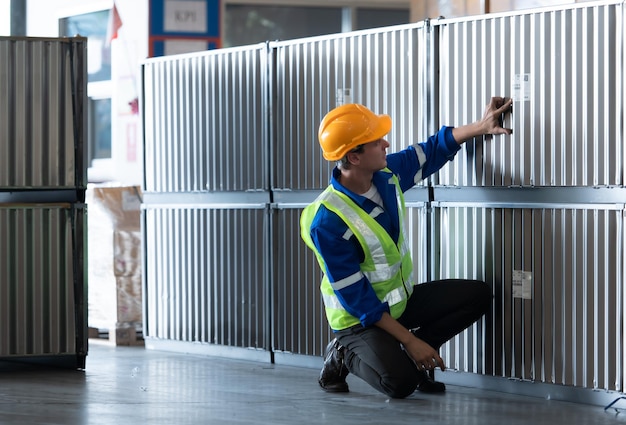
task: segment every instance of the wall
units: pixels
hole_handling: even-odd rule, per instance
[[[0,0],[0,36],[10,36],[10,0]]]

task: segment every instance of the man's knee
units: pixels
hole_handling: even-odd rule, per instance
[[[417,377],[412,377],[411,374],[407,374],[408,376],[384,379],[381,385],[386,395],[392,398],[399,398],[397,399],[405,398],[409,396],[414,393],[417,387]]]
[[[482,281],[477,281],[476,290],[476,300],[477,308],[478,306],[483,314],[488,312],[491,306],[493,299],[493,294],[491,286],[486,283]]]

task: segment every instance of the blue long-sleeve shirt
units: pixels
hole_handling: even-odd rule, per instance
[[[352,315],[358,318],[363,326],[369,326],[379,321],[384,312],[389,312],[389,306],[379,300],[367,278],[360,272],[360,265],[364,260],[364,253],[359,242],[340,217],[321,205],[311,225],[311,235],[313,242],[324,259],[326,268],[325,273],[334,289],[337,296],[343,307]],[[437,133],[429,137],[427,141],[413,145],[399,152],[387,155],[387,167],[398,177],[402,191],[406,192],[420,181],[439,170],[445,163],[454,158],[460,147],[452,135],[452,127],[442,127]],[[375,172],[372,180],[383,201],[384,211],[374,218],[385,229],[397,244],[400,231],[399,216],[395,185],[383,172]],[[374,202],[345,188],[338,179],[341,170],[334,168],[330,183],[336,189],[346,194],[369,214],[377,205]]]

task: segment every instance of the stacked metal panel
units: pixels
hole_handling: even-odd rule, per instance
[[[388,114],[395,118],[389,138],[391,152],[416,142],[426,133],[427,117],[426,91],[428,82],[425,73],[427,61],[425,46],[427,34],[424,29],[424,23],[414,25],[283,42],[271,43],[275,95],[272,115],[274,150],[273,156],[276,166],[272,168],[272,189],[307,190],[319,190],[327,186],[333,164],[323,159],[317,140],[317,130],[322,117],[338,104],[354,102],[368,105],[375,112]]]
[[[585,208],[575,205],[540,207],[498,207],[441,204],[436,213],[441,220],[442,271],[446,276],[479,277],[494,285],[494,308],[483,324],[455,338],[448,347],[446,356],[449,366],[464,371],[579,387],[621,390],[618,378],[622,375],[622,328],[619,319],[623,312],[623,206],[590,205]]]
[[[262,44],[253,47],[222,50],[159,60],[149,60],[143,67],[145,126],[146,152],[145,188],[149,193],[218,193],[267,190],[267,153],[264,145],[268,123],[264,120],[268,89],[266,72],[267,46]]]
[[[86,129],[79,127],[74,118],[86,108],[86,83],[81,81],[84,57],[84,40],[71,40],[20,38],[0,38],[0,56],[2,63],[0,78],[0,92],[4,94],[0,99],[0,141],[0,186],[3,190],[42,189],[73,189],[86,187],[86,167],[83,147],[76,146],[76,141],[84,139]]]
[[[493,312],[480,324],[451,341],[446,350],[447,363],[459,370],[577,387],[624,391],[623,359],[624,205],[626,198],[624,189],[623,78],[623,2],[606,2],[565,8],[540,10],[456,20],[443,20],[434,24],[439,61],[439,122],[457,124],[479,119],[491,95],[513,96],[513,114],[504,123],[513,129],[513,135],[472,140],[440,174],[434,189],[433,218],[442,253],[439,267],[433,268],[433,278],[461,277],[486,279],[494,288]]]
[[[0,205],[0,284],[0,358],[56,356],[66,354],[71,362],[76,354],[86,354],[86,346],[77,347],[77,343],[85,338],[77,324],[77,320],[84,321],[86,317],[81,317],[85,304],[83,287],[76,287],[84,282],[84,239],[78,230],[85,227],[85,205],[59,204],[22,205],[9,203]]]
[[[491,95],[514,96],[514,114],[504,123],[515,130],[511,140],[478,141],[470,144],[456,160],[440,173],[439,184],[457,186],[546,186],[557,187],[622,185],[624,180],[622,141],[619,124],[622,119],[622,71],[623,27],[622,2],[607,3],[508,15],[492,15],[464,20],[439,21],[433,24],[438,35],[436,48],[440,53],[439,93],[440,107],[434,117],[443,123],[459,124],[480,118]]]
[[[0,358],[44,361],[84,369],[87,346],[85,255],[86,249],[86,207],[84,203],[86,184],[86,39],[0,38],[0,129],[0,232],[2,265],[0,275]]]
[[[267,46],[263,44],[246,48],[237,48],[149,60],[143,65],[144,85],[145,183],[142,215],[145,259],[145,289],[146,321],[143,332],[148,346],[171,342],[190,342],[267,351],[269,347],[267,274],[269,253],[267,208],[269,201],[266,106],[267,102]]]
[[[339,103],[358,102],[393,117],[390,152],[423,139],[443,125],[460,125],[480,119],[491,95],[514,96],[513,115],[503,124],[514,129],[513,135],[472,139],[440,173],[408,193],[407,227],[413,244],[416,282],[449,277],[481,278],[493,285],[494,304],[490,314],[442,348],[448,366],[459,371],[588,389],[623,390],[624,212],[625,208],[623,128],[624,3],[615,1],[439,21],[149,60],[144,65],[144,111],[146,169],[144,215],[146,266],[146,329],[148,341],[206,343],[201,345],[252,348],[270,352],[272,360],[299,364],[317,361],[330,336],[318,290],[321,272],[314,256],[300,239],[299,221],[301,210],[327,186],[333,164],[323,160],[315,134],[324,114]]]

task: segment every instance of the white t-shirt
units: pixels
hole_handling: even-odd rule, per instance
[[[372,184],[369,190],[361,195],[371,200],[382,207],[384,207],[382,198],[379,193],[375,185],[373,184]]]

